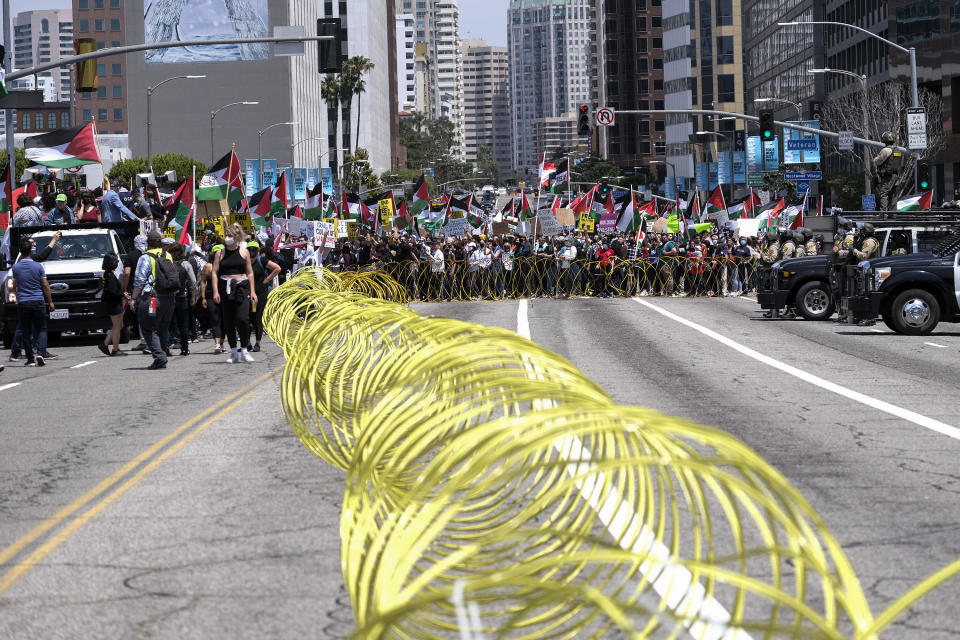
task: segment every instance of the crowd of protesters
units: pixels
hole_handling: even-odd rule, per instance
[[[757,269],[764,245],[755,238],[738,238],[734,232],[714,228],[713,232],[697,234],[685,240],[675,233],[647,233],[638,240],[635,233],[589,233],[574,231],[551,238],[506,235],[445,237],[426,237],[394,232],[383,238],[368,233],[349,241],[341,238],[333,248],[320,252],[308,245],[296,249],[290,257],[295,269],[304,266],[321,265],[335,270],[384,269],[405,286],[411,299],[434,300],[495,299],[541,296],[545,297],[665,295],[715,296],[744,294],[757,288]]]

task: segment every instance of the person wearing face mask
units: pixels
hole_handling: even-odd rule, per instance
[[[225,336],[230,344],[231,354],[228,363],[250,363],[254,361],[247,348],[250,338],[250,318],[251,303],[256,305],[258,300],[255,290],[251,290],[251,285],[254,281],[251,259],[246,247],[241,244],[244,234],[242,227],[235,223],[229,226],[224,240],[225,248],[217,253],[214,259],[212,278],[214,301],[220,308]],[[238,333],[241,347],[238,354]]]
[[[259,352],[261,348],[260,344],[263,333],[263,311],[266,305],[269,289],[269,285],[280,273],[281,267],[267,256],[261,253],[259,242],[248,242],[246,246],[250,256],[253,274],[254,291],[258,302],[252,308],[251,321],[256,343],[251,347],[248,343],[247,347],[250,351]]]
[[[734,259],[737,269],[737,276],[741,285],[740,294],[747,294],[751,289],[749,274],[750,266],[752,258],[752,254],[746,238],[740,238],[737,245],[733,250]]]

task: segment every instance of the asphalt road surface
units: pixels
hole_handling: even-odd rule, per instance
[[[148,357],[105,358],[88,343],[50,345],[61,357],[38,370],[10,364],[0,378],[0,638],[344,638],[353,621],[340,576],[338,526],[344,477],[301,447],[282,419],[278,373],[283,361],[279,349],[268,340],[254,365],[227,365],[207,341],[196,345],[188,358],[173,357],[168,370],[147,372]],[[620,403],[638,404],[724,429],[749,444],[786,476],[815,507],[852,561],[875,615],[928,575],[960,556],[960,331],[947,324],[926,338],[897,336],[881,325],[866,327],[761,318],[756,303],[742,298],[684,299],[641,298],[514,301],[415,305],[416,310],[517,330],[524,304],[532,339],[568,358]],[[960,579],[934,591],[883,635],[887,638],[935,639],[960,637]]]

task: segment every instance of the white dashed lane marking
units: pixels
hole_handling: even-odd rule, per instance
[[[3,391],[20,385],[22,383],[16,382],[18,383],[11,383],[4,385],[0,386],[0,391]]]
[[[88,361],[69,367],[72,369],[78,369],[92,364],[96,364],[97,361],[93,360],[92,361]]]

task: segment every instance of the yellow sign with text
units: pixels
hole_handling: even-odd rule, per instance
[[[214,232],[222,239],[225,235],[225,228],[223,216],[213,216],[202,219],[203,226],[211,222],[214,226]]]
[[[386,198],[378,202],[381,224],[385,225],[391,221],[394,216],[394,203],[392,198]]]
[[[247,232],[249,233],[253,231],[252,219],[249,213],[243,212],[230,214],[228,217],[229,224],[237,223]]]
[[[594,232],[595,228],[595,221],[589,212],[584,212],[579,214],[579,221],[578,228],[580,231],[584,231],[590,233]]]

